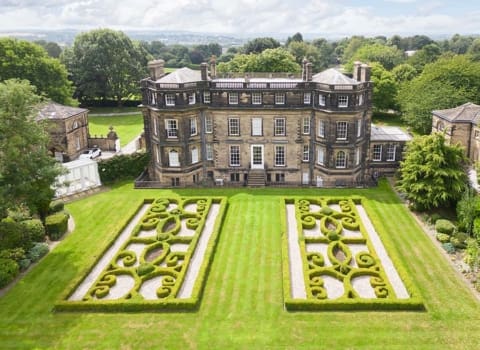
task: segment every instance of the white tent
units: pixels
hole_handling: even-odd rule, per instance
[[[81,159],[61,164],[68,170],[68,173],[58,176],[55,187],[55,197],[59,198],[88,190],[97,187],[101,186],[100,177],[98,171],[98,166],[97,162],[90,159]]]

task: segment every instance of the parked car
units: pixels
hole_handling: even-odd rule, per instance
[[[79,157],[79,159],[93,159],[100,156],[101,154],[101,150],[98,148],[94,148],[84,151]]]

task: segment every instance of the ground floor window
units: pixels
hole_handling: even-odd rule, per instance
[[[283,173],[276,173],[275,176],[275,181],[280,183],[284,183],[285,181],[285,174]]]
[[[176,187],[180,186],[180,178],[176,177],[174,178],[172,178],[171,181],[172,187]]]
[[[230,181],[233,182],[240,182],[240,174],[238,173],[231,173],[230,176]]]

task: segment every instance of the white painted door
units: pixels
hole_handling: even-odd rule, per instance
[[[254,169],[263,169],[264,167],[264,146],[262,145],[252,145],[251,148],[251,168]]]

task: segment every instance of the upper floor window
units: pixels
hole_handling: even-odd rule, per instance
[[[165,97],[165,104],[168,106],[175,106],[175,94],[166,94]]]
[[[357,147],[356,150],[355,161],[355,165],[359,165],[360,163],[361,152],[361,148],[359,147]]]
[[[347,122],[346,122],[340,121],[342,122],[337,122],[337,139],[340,140],[346,140],[347,138],[347,134],[348,126]]]
[[[256,104],[257,105],[262,104],[262,94],[257,92],[253,92],[255,93],[252,93],[252,104]]]
[[[238,136],[240,135],[240,131],[239,118],[229,118],[228,121],[228,134],[231,136]]]
[[[285,146],[281,145],[282,146],[277,145],[276,147],[275,145],[275,166],[285,166]]]
[[[386,160],[389,161],[395,161],[396,159],[396,145],[390,144],[387,148],[387,155]]]
[[[252,118],[252,136],[262,136],[263,134],[263,128],[262,124],[263,124],[262,118]]]
[[[365,95],[361,94],[360,93],[358,102],[359,106],[362,106],[364,102],[364,96]]]
[[[302,123],[302,133],[306,135],[310,134],[310,117],[304,117]]]
[[[357,122],[357,137],[360,137],[362,134],[362,119],[358,119]]]
[[[338,98],[338,107],[343,108],[348,107],[348,96],[346,95],[339,95]]]
[[[317,149],[317,163],[321,165],[324,165],[325,163],[325,148],[320,146]]]
[[[177,120],[175,119],[166,119],[165,122],[165,126],[167,137],[168,138],[177,138],[178,136],[178,127]]]
[[[196,117],[192,117],[191,119],[190,117],[190,135],[192,136],[197,135],[197,119]]]
[[[275,118],[274,121],[274,135],[277,136],[285,136],[285,118]]]
[[[211,115],[207,115],[205,121],[205,133],[212,133],[213,131],[213,119]]]
[[[320,120],[318,124],[318,136],[322,138],[326,138],[325,137],[326,124],[324,120]]]
[[[206,146],[206,159],[209,160],[213,160],[213,145],[209,143],[207,143]]]
[[[156,92],[152,90],[150,91],[151,101],[150,101],[152,105],[156,105],[157,101],[156,100]]]
[[[302,161],[304,162],[308,162],[309,160],[309,150],[310,152],[309,146],[308,144],[304,144],[303,147],[303,152]]]
[[[196,102],[196,97],[195,93],[190,94],[188,96],[189,100],[189,104],[195,104]]]
[[[321,106],[325,106],[326,104],[326,95],[322,94],[320,94],[319,97],[319,105]]]
[[[373,151],[372,160],[375,161],[381,161],[382,159],[382,145],[379,145],[377,144],[373,146]]]
[[[229,100],[229,104],[233,104],[235,105],[239,103],[239,98],[238,93],[230,93],[228,96]]]
[[[210,104],[211,102],[211,93],[209,91],[205,91],[203,94],[204,102],[206,104]]]
[[[153,117],[153,125],[152,130],[153,128],[153,134],[156,135],[158,134],[158,128],[157,119],[154,115]]]
[[[305,94],[304,92],[304,104],[305,104],[309,105],[311,102],[311,94],[310,92],[306,92]]]
[[[230,166],[240,166],[240,147],[237,145],[234,145],[230,146]]]
[[[336,159],[336,163],[335,161],[336,168],[346,168],[347,161],[346,158],[346,153],[343,151],[339,151],[337,154]]]
[[[154,152],[155,156],[155,159],[157,164],[161,164],[161,150],[160,145],[156,145],[156,147],[153,147]]]
[[[285,94],[281,93],[275,93],[275,104],[280,105],[286,104],[285,103]]]
[[[191,163],[193,164],[198,163],[199,159],[198,154],[198,148],[194,146],[191,150]]]
[[[175,150],[170,150],[169,155],[169,166],[172,167],[176,167],[180,166],[179,157],[179,155],[177,151]]]

